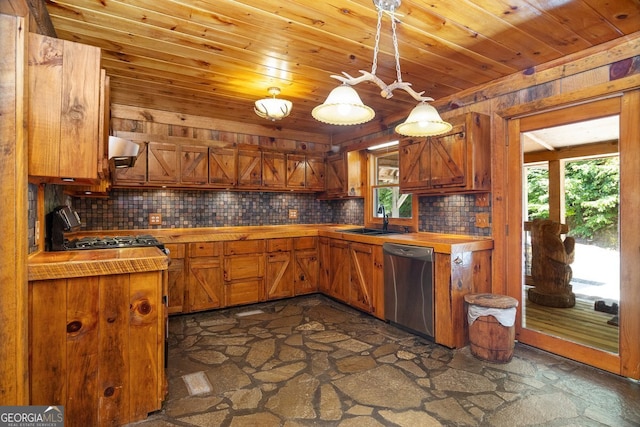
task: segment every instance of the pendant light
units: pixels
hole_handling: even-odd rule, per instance
[[[272,95],[272,98],[267,98],[255,101],[254,111],[259,117],[274,121],[280,120],[288,116],[292,109],[292,102],[287,100],[275,98],[280,93],[280,89],[276,87],[270,87],[267,92]]]
[[[372,82],[381,88],[381,96],[387,99],[392,98],[394,89],[402,89],[420,103],[411,113],[405,122],[394,129],[400,134],[410,136],[431,136],[446,132],[451,129],[451,125],[442,120],[434,107],[425,103],[433,99],[413,90],[410,83],[402,81],[396,26],[395,10],[400,6],[402,0],[372,0],[377,10],[377,23],[373,62],[371,72],[360,70],[361,76],[353,77],[343,71],[343,76],[335,75],[329,76],[343,83],[343,84],[331,91],[324,103],[314,108],[311,115],[317,120],[325,123],[337,125],[352,125],[364,123],[372,119],[375,115],[374,110],[363,104],[360,98],[352,87],[362,82]],[[396,81],[388,85],[376,75],[382,17],[384,13],[390,15],[397,77]]]

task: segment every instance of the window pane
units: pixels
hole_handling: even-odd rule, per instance
[[[383,214],[379,206],[384,206],[384,213],[388,215],[391,218],[412,218],[412,194],[400,194],[399,187],[395,186],[392,187],[386,187],[376,188],[373,190],[374,210],[374,216],[382,218]]]
[[[376,181],[375,185],[399,184],[399,155],[397,151],[389,153],[376,156]]]

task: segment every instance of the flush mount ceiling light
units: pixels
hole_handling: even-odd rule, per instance
[[[373,82],[381,88],[381,96],[386,99],[392,98],[394,89],[402,89],[420,103],[414,108],[406,122],[394,128],[398,134],[412,136],[430,136],[444,133],[451,129],[451,125],[441,119],[436,109],[425,103],[433,99],[413,90],[410,83],[402,81],[396,26],[395,10],[401,5],[401,0],[373,0],[378,13],[373,62],[371,72],[360,70],[361,76],[353,77],[343,71],[343,76],[335,75],[329,76],[343,83],[343,84],[331,91],[325,102],[312,110],[312,116],[317,120],[325,123],[337,125],[351,125],[364,123],[372,119],[375,115],[374,110],[363,104],[356,92],[351,86],[364,82]],[[382,17],[385,12],[391,17],[392,35],[395,57],[397,79],[389,85],[385,83],[376,75]],[[429,114],[424,114],[426,109],[429,109]],[[416,118],[420,121],[415,122]]]
[[[254,109],[255,113],[260,117],[273,121],[276,121],[288,116],[292,109],[292,102],[284,99],[277,99],[276,96],[280,93],[280,89],[276,87],[270,87],[267,92],[272,95],[272,98],[267,98],[256,101]]]

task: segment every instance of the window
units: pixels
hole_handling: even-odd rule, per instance
[[[369,222],[374,223],[382,223],[383,215],[388,215],[390,224],[407,225],[413,225],[413,218],[418,215],[414,214],[413,198],[411,194],[401,194],[400,190],[399,159],[399,153],[396,147],[378,152],[374,152],[369,154],[370,175],[369,184],[370,203],[368,203],[369,211]]]

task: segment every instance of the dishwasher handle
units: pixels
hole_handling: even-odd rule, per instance
[[[393,243],[383,243],[383,252],[390,255],[426,261],[433,261],[433,248],[429,247],[425,247],[408,245],[397,244]]]

